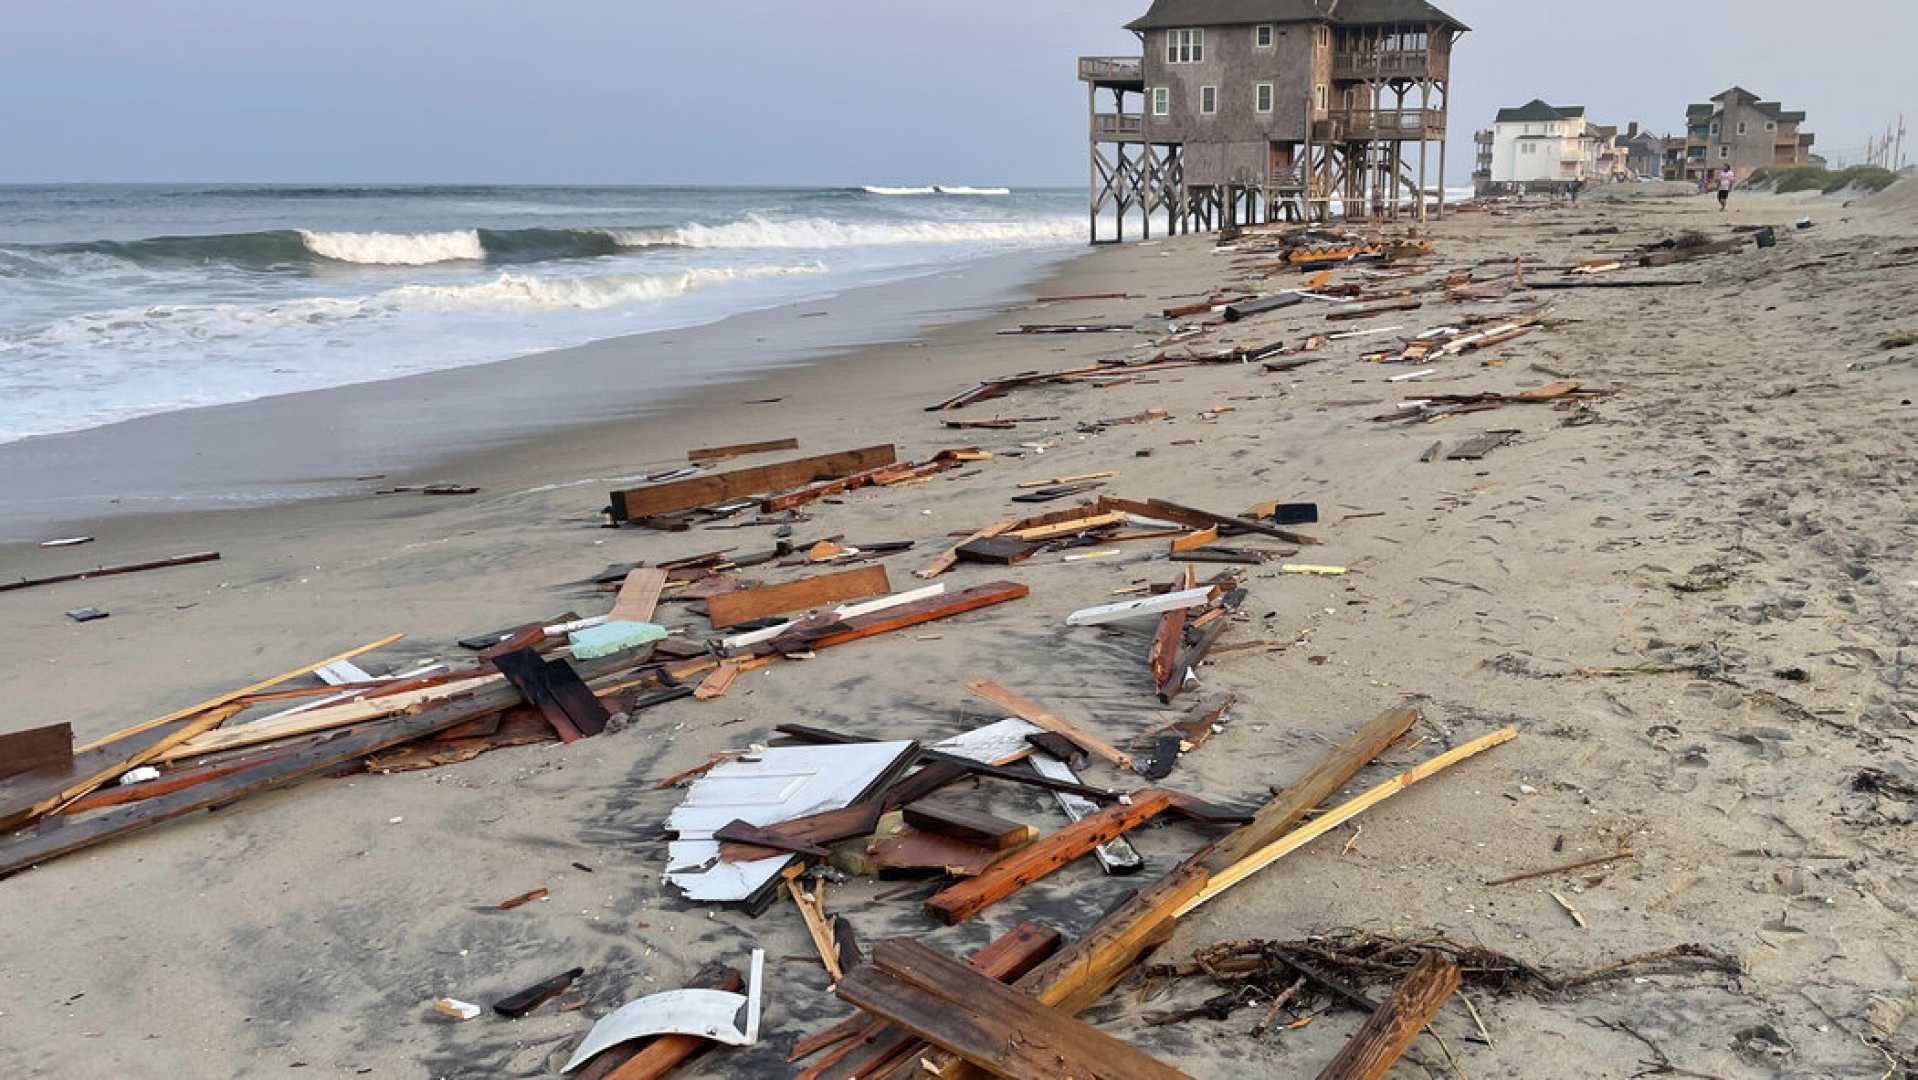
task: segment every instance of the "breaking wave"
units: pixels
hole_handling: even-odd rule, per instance
[[[630,228],[488,229],[406,232],[288,230],[23,246],[0,251],[0,276],[52,275],[66,272],[98,259],[122,260],[144,267],[190,267],[221,263],[250,269],[279,269],[321,264],[411,267],[464,262],[518,263],[605,256],[654,247],[709,249],[845,248],[871,245],[1046,242],[1076,239],[1083,226],[1075,219],[1058,218],[1022,221],[846,221],[829,218],[779,218],[750,214],[731,222]]]
[[[913,196],[934,194],[936,190],[934,186],[914,187],[896,187],[865,185],[862,190],[868,194],[886,196]]]
[[[1010,189],[1003,187],[938,186],[936,190],[941,194],[948,195],[977,196],[1005,196],[1011,194]]]

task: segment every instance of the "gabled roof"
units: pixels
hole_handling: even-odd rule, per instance
[[[1125,25],[1127,30],[1140,31],[1171,28],[1324,21],[1342,24],[1405,23],[1441,23],[1462,31],[1470,28],[1424,0],[1154,0],[1146,14]]]
[[[1535,99],[1522,107],[1500,109],[1494,119],[1499,123],[1522,122],[1546,122],[1583,117],[1585,110],[1583,106],[1556,107],[1548,104],[1541,99]]]
[[[1710,99],[1715,102],[1721,102],[1729,99],[1741,101],[1758,102],[1758,96],[1738,86],[1734,86]]]

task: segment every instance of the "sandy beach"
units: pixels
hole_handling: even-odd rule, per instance
[[[950,413],[923,410],[984,378],[1150,355],[1167,330],[1159,311],[1222,287],[1265,293],[1298,286],[1297,274],[1256,279],[1209,235],[1110,247],[1035,271],[1031,257],[977,264],[870,313],[861,293],[687,333],[708,350],[749,350],[776,325],[779,355],[653,404],[618,373],[674,352],[677,334],[589,346],[562,386],[539,357],[339,391],[338,415],[452,429],[479,396],[491,402],[484,432],[427,463],[321,453],[373,441],[297,431],[312,402],[256,403],[151,421],[179,455],[199,436],[230,450],[234,423],[282,443],[260,484],[384,472],[394,485],[445,480],[480,487],[475,496],[353,495],[216,511],[44,515],[34,527],[99,537],[81,548],[41,549],[10,526],[0,580],[213,548],[217,563],[0,593],[13,644],[0,668],[12,704],[0,732],[69,720],[78,739],[95,737],[390,633],[405,639],[359,661],[377,674],[468,655],[457,639],[561,613],[603,614],[609,597],[579,583],[611,565],[770,545],[768,530],[603,528],[608,491],[685,463],[688,448],[792,436],[807,454],[892,442],[903,460],[974,444],[995,456],[918,484],[857,491],[806,506],[797,537],[915,543],[885,560],[895,589],[952,540],[1012,513],[1020,482],[1112,471],[1101,493],[1237,512],[1270,500],[1319,504],[1309,561],[1350,570],[1327,578],[1245,567],[1249,596],[1193,690],[1168,709],[1152,697],[1138,628],[1067,627],[1067,614],[1175,575],[1161,542],[1122,543],[1113,557],[957,568],[949,588],[1014,579],[1032,590],[1020,601],[745,673],[726,696],[647,709],[616,735],[511,749],[429,771],[319,779],[68,856],[0,881],[0,1074],[10,1077],[553,1076],[595,1020],[635,997],[681,986],[702,966],[766,949],[765,1023],[759,1045],[704,1054],[682,1076],[787,1077],[792,1043],[846,1016],[791,904],[754,917],[687,902],[662,880],[665,817],[686,795],[656,782],[791,723],[933,742],[998,718],[964,686],[982,676],[1015,688],[1115,743],[1232,694],[1231,721],[1163,782],[1217,803],[1256,806],[1382,709],[1412,702],[1422,719],[1344,794],[1509,724],[1519,738],[1385,803],[1184,919],[1151,963],[1177,964],[1224,940],[1295,940],[1348,928],[1473,943],[1563,974],[1689,943],[1736,957],[1741,973],[1656,972],[1561,993],[1479,993],[1445,1007],[1395,1077],[1891,1077],[1913,1065],[1918,708],[1906,663],[1918,615],[1918,520],[1910,507],[1918,385],[1918,209],[1906,181],[1873,198],[1737,195],[1729,210],[1656,184],[1589,191],[1582,205],[1472,211],[1430,225],[1433,275],[1523,264],[1530,279],[1688,231],[1774,225],[1777,247],[1598,277],[1686,280],[1675,288],[1539,290],[1331,324],[1311,301],[1213,330],[1194,346],[1265,345],[1343,329],[1403,328],[1330,343],[1295,371],[1249,363],[1169,369],[1107,386],[1044,384]],[[1220,1020],[1147,1021],[1220,993],[1209,981],[1133,975],[1081,1017],[1196,1077],[1314,1075],[1361,1022],[1354,1009],[1315,1007],[1255,1040],[1261,1001]],[[1180,820],[1133,832],[1146,875],[1108,878],[1084,858],[958,927],[937,928],[897,882],[852,878],[830,896],[866,942],[907,935],[962,956],[1027,918],[1075,935],[1220,832]],[[1543,329],[1404,381],[1359,353],[1460,317],[1545,305]],[[1514,393],[1566,379],[1606,396],[1404,424],[1373,421],[1418,394]],[[431,1012],[435,996],[487,1002],[577,965],[579,1008],[455,1024]],[[973,780],[956,797],[1049,832],[1066,822],[1048,795]],[[1515,437],[1481,460],[1420,461],[1427,447],[1504,429]],[[89,497],[165,463],[90,455]],[[1011,337],[997,331],[1031,322],[1129,325],[1125,333]],[[1486,881],[1623,850],[1630,857],[1508,886]],[[511,400],[543,386],[539,431],[513,430]],[[670,603],[660,619],[697,641],[711,634],[703,617]],[[1010,430],[947,430],[943,420],[1046,416]],[[541,886],[551,898],[504,912],[498,901]],[[1088,783],[1142,785],[1095,760]],[[1127,298],[1038,305],[1035,296],[1125,294]],[[78,625],[63,614],[89,605],[112,617]],[[1154,409],[1158,422],[1099,426]]]

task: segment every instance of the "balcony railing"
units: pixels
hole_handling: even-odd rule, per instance
[[[1078,58],[1078,78],[1083,81],[1106,83],[1115,82],[1143,82],[1143,57],[1100,57],[1094,56]]]
[[[1445,115],[1442,110],[1356,110],[1335,113],[1315,123],[1315,139],[1326,142],[1338,142],[1354,140],[1414,140],[1426,136],[1442,136],[1445,131]]]
[[[1143,142],[1145,117],[1141,114],[1105,113],[1095,113],[1092,117],[1091,133],[1094,140],[1112,142]]]
[[[1427,76],[1442,77],[1445,73],[1446,61],[1425,50],[1390,50],[1374,52],[1343,52],[1334,54],[1332,66],[1333,78],[1338,80],[1396,76],[1417,78]]]

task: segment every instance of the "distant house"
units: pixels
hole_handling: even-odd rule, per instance
[[[1616,137],[1616,142],[1624,171],[1634,177],[1659,177],[1663,175],[1666,139],[1641,131],[1638,122],[1631,122],[1625,133]]]
[[[1711,104],[1691,104],[1687,110],[1687,150],[1683,178],[1696,180],[1729,164],[1740,181],[1761,167],[1809,165],[1814,136],[1800,130],[1806,115],[1803,111],[1785,111],[1780,103],[1766,101],[1736,85],[1711,99]]]
[[[1588,181],[1609,178],[1601,159],[1609,142],[1587,118],[1584,106],[1553,106],[1537,98],[1523,106],[1498,111],[1493,130],[1493,156],[1490,179],[1494,185],[1527,188],[1550,186],[1577,180]]]

